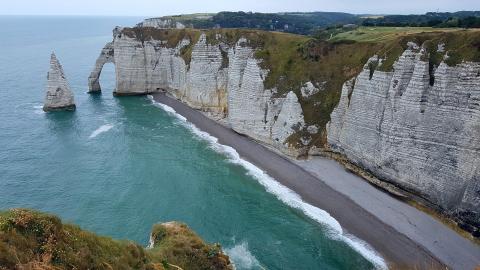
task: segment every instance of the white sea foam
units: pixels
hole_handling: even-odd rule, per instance
[[[249,251],[247,242],[243,242],[240,244],[238,244],[230,248],[225,248],[225,252],[230,258],[233,262],[235,266],[240,267],[244,269],[257,269],[259,268],[264,269],[259,262],[255,256]]]
[[[148,96],[155,106],[162,108],[166,112],[180,120],[183,125],[192,131],[194,134],[208,142],[210,147],[215,151],[223,154],[227,156],[229,162],[242,166],[246,169],[248,174],[257,180],[269,193],[273,194],[280,200],[286,204],[301,211],[306,215],[321,224],[325,225],[328,231],[328,235],[331,239],[343,241],[369,261],[378,269],[386,269],[388,268],[383,258],[372,248],[365,242],[355,237],[344,232],[339,222],[335,219],[327,212],[319,208],[304,202],[299,195],[274,179],[262,170],[253,164],[241,158],[238,153],[234,148],[218,143],[218,139],[206,132],[200,130],[193,124],[188,122],[186,118],[179,114],[170,106],[154,101],[153,96]]]
[[[106,124],[101,126],[94,131],[93,131],[89,137],[89,139],[95,138],[96,137],[102,133],[106,132],[113,128],[115,126],[111,124]]]
[[[43,105],[36,105],[32,107],[34,108],[34,113],[37,114],[44,114],[45,112],[43,110]]]

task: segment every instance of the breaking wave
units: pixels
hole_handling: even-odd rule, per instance
[[[206,132],[200,130],[192,123],[188,122],[186,118],[178,113],[170,106],[154,101],[153,96],[149,95],[148,97],[154,105],[162,109],[177,119],[194,134],[200,138],[208,142],[210,148],[219,153],[223,154],[227,157],[229,162],[242,166],[247,170],[247,174],[254,178],[270,193],[276,196],[278,199],[291,207],[299,210],[312,219],[321,224],[325,225],[328,231],[328,236],[334,240],[339,240],[344,242],[360,254],[374,265],[376,269],[386,269],[388,268],[383,258],[372,248],[365,242],[352,235],[345,233],[337,220],[332,217],[329,213],[319,208],[304,202],[299,195],[287,187],[281,184],[255,165],[241,158],[238,153],[234,148],[218,143],[218,139]]]
[[[43,110],[43,105],[36,105],[32,107],[34,108],[34,113],[37,114],[44,114],[45,112]]]
[[[90,139],[94,138],[103,133],[108,131],[114,127],[114,125],[110,124],[106,124],[99,127],[99,128],[92,132],[88,139]]]
[[[224,248],[225,252],[230,258],[233,262],[236,267],[239,267],[243,269],[253,269],[257,268],[264,269],[261,265],[260,263],[254,255],[249,251],[247,242],[243,242],[240,244],[238,244],[230,248]]]

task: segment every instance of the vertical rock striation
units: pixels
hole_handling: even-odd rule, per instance
[[[67,81],[62,67],[54,53],[52,53],[50,63],[50,69],[47,76],[47,82],[46,95],[44,104],[43,109],[45,111],[55,111],[68,110],[70,111],[75,110],[74,96]]]
[[[216,45],[211,45],[207,43],[206,35],[202,34],[192,50],[191,61],[187,75],[187,85],[185,91],[184,99],[188,102],[189,105],[196,109],[209,110],[213,112],[221,113],[225,112],[226,106],[226,67],[222,68],[223,58],[220,46]]]
[[[423,60],[426,52],[413,43],[395,63],[393,72],[384,72],[376,70],[372,74],[368,62],[356,79],[345,83],[343,87],[340,102],[331,115],[331,121],[327,125],[328,143],[333,150],[345,154],[348,159],[366,169],[379,177],[419,196],[459,221],[463,227],[471,231],[478,231],[480,225],[480,64],[468,62],[451,67],[442,62],[434,72],[434,82],[431,86],[429,63]]]
[[[268,71],[262,70],[259,65],[259,60],[252,57],[253,49],[246,47],[242,47],[241,43],[237,43],[236,47],[230,51],[231,66],[229,71],[228,100],[228,121],[232,128],[239,133],[244,134],[259,141],[272,145],[289,155],[295,156],[300,153],[287,143],[287,138],[300,128],[305,125],[302,109],[295,93],[289,92],[286,97],[274,97],[275,89],[264,89],[264,81]]]

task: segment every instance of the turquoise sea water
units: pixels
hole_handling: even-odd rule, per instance
[[[147,97],[114,98],[112,94],[115,78],[113,65],[105,67],[101,79],[103,95],[87,95],[87,78],[103,45],[111,39],[111,30],[117,25],[129,26],[139,22],[140,18],[80,17],[0,17],[0,137],[0,210],[16,207],[32,208],[53,213],[86,229],[119,239],[130,239],[146,246],[153,223],[175,220],[185,222],[207,241],[221,243],[239,269],[371,269],[373,265],[344,241],[333,240],[326,227],[312,220],[302,212],[285,204],[263,186],[242,166],[231,162],[227,155],[213,149],[211,143],[194,134],[182,121],[154,105]],[[43,113],[41,109],[51,51],[56,51],[76,96],[77,111],[73,113]]]

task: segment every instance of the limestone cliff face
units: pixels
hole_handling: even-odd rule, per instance
[[[274,97],[276,89],[264,89],[264,80],[269,71],[261,69],[259,60],[254,57],[255,50],[250,46],[247,39],[241,38],[232,46],[221,41],[221,36],[217,35],[213,43],[209,43],[205,34],[201,34],[197,41],[191,45],[192,40],[184,38],[174,47],[168,47],[168,41],[154,38],[144,39],[140,37],[126,34],[118,27],[114,32],[114,40],[103,49],[89,78],[90,91],[100,91],[98,80],[103,65],[109,61],[115,64],[117,77],[115,94],[120,95],[144,94],[164,90],[196,109],[208,112],[217,119],[226,119],[228,124],[236,131],[273,146],[290,155],[297,155],[298,151],[287,143],[287,138],[305,126],[302,109],[296,95],[292,92],[280,97]],[[182,51],[191,47],[191,55],[189,64],[182,55]]]
[[[48,111],[75,110],[76,106],[74,100],[74,95],[68,83],[64,73],[63,68],[54,53],[52,53],[50,63],[50,69],[48,73],[47,79],[47,83],[45,100],[43,108],[44,111]]]
[[[303,112],[297,97],[293,92],[289,92],[286,97],[277,98],[272,96],[277,90],[264,88],[264,81],[268,71],[260,69],[259,61],[253,57],[253,50],[245,45],[246,40],[241,39],[229,52],[230,62],[228,88],[228,121],[233,129],[238,132],[249,136],[255,139],[275,146],[290,155],[296,155],[295,149],[289,148],[286,144],[286,139],[305,125],[303,117]]]
[[[198,109],[209,110],[220,113],[225,112],[226,106],[226,99],[227,67],[222,67],[223,59],[222,52],[220,46],[207,44],[206,35],[202,34],[192,50],[191,61],[187,75],[187,84],[183,98],[193,107]],[[174,69],[172,72],[176,72]]]
[[[480,64],[469,62],[450,67],[443,62],[435,70],[429,69],[429,62],[422,60],[425,53],[421,47],[411,45],[395,63],[393,72],[373,71],[368,63],[356,79],[346,82],[343,87],[340,102],[331,115],[331,120],[327,126],[328,144],[333,150],[344,154],[353,162],[370,171],[377,176],[422,197],[462,222],[469,224],[471,231],[480,229]],[[368,61],[378,61],[376,56]],[[434,72],[432,77],[429,72]]]
[[[138,24],[137,26],[142,27],[151,27],[161,29],[173,29],[171,28],[178,29],[184,29],[185,25],[170,18],[149,18]]]

